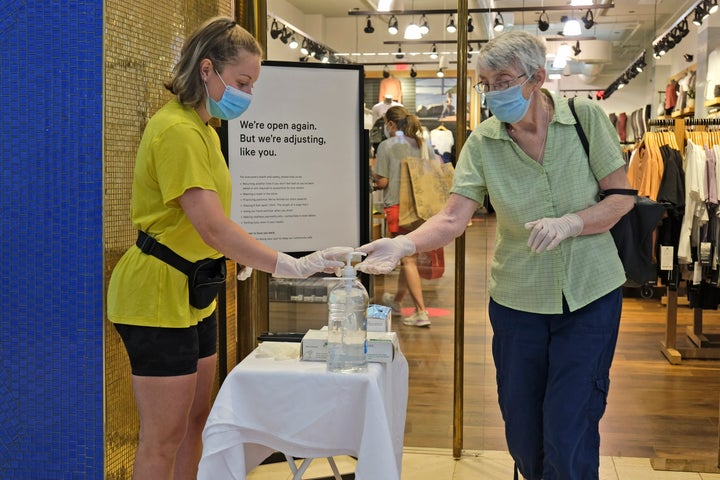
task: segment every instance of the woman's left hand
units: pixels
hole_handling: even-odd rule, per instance
[[[525,228],[532,230],[528,241],[528,245],[534,253],[538,253],[556,248],[561,242],[567,238],[577,236],[582,232],[584,224],[582,219],[577,214],[567,214],[559,218],[544,218],[531,222],[525,223]]]

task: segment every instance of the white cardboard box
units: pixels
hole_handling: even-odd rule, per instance
[[[367,313],[367,332],[391,332],[391,327],[392,311],[390,307],[375,304],[371,304],[368,308]]]
[[[388,363],[392,361],[399,348],[397,336],[395,332],[368,332],[367,337],[367,354],[368,362],[383,363]],[[301,342],[301,359],[307,361],[327,361],[327,330],[311,330],[306,333]]]

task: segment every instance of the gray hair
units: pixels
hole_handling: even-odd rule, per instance
[[[262,49],[259,43],[249,32],[238,25],[231,17],[215,17],[208,20],[195,31],[187,40],[182,48],[179,62],[175,65],[172,77],[164,86],[175,95],[181,103],[189,106],[196,107],[206,100],[206,92],[199,68],[200,62],[206,58],[210,59],[218,73],[222,73],[226,65],[244,54],[262,57]]]
[[[544,39],[521,30],[514,30],[494,38],[481,47],[476,66],[476,71],[481,69],[495,71],[499,71],[514,65],[521,68],[528,77],[532,75],[540,68],[545,66],[546,58],[546,45]]]

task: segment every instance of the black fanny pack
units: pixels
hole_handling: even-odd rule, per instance
[[[188,279],[189,299],[190,305],[198,309],[204,309],[212,303],[225,283],[226,277],[226,263],[224,257],[216,259],[203,259],[196,262],[191,262],[182,257],[144,232],[139,230],[136,244],[142,252],[155,257],[187,275]]]

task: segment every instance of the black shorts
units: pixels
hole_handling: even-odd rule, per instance
[[[217,350],[217,320],[215,312],[195,326],[184,328],[174,328],[152,327],[118,324],[114,325],[122,339],[128,353],[133,375],[138,376],[177,376],[191,374],[197,372],[198,360],[215,354]]]

